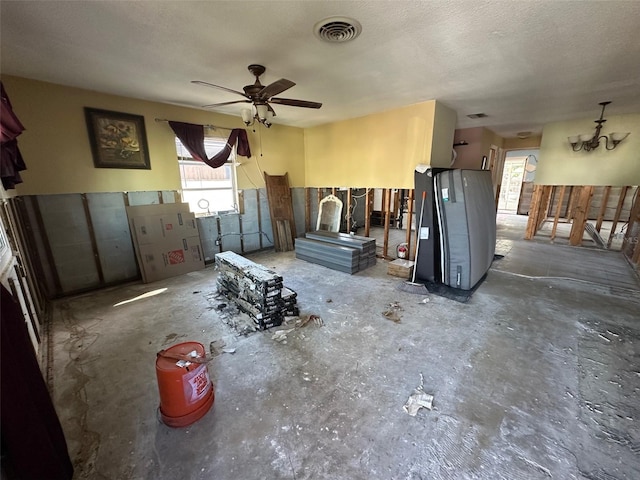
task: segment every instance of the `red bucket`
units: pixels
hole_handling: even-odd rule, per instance
[[[205,415],[214,403],[214,391],[205,360],[206,355],[204,346],[197,342],[184,342],[170,347],[158,353],[156,361],[156,370],[160,399],[160,410],[162,421],[170,427],[182,427],[190,425]],[[195,357],[191,353],[195,351]]]

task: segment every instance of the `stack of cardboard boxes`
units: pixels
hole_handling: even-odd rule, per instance
[[[204,268],[204,256],[194,214],[189,211],[189,205],[184,203],[132,206],[126,208],[135,249],[143,280],[147,283],[190,272]]]

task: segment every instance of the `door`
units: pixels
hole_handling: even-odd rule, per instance
[[[518,206],[525,169],[526,161],[526,157],[518,157],[516,158],[508,158],[505,161],[498,204],[498,210],[507,213],[517,213]]]

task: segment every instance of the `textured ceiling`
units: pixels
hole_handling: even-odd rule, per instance
[[[540,132],[546,122],[599,116],[599,101],[612,100],[606,115],[640,112],[640,1],[286,1],[15,1],[1,0],[1,73],[136,98],[193,107],[241,99],[232,93],[191,84],[189,80],[202,80],[237,90],[254,81],[246,66],[255,62],[268,67],[261,80],[264,85],[284,77],[297,83],[283,97],[323,102],[320,111],[278,105],[276,123],[306,127],[436,99],[458,112],[458,128],[485,126],[508,138],[520,131]],[[333,15],[352,17],[362,24],[362,34],[356,40],[342,44],[323,43],[313,35],[314,23]],[[215,110],[239,116],[242,103]],[[465,115],[484,112],[488,117],[472,120]]]

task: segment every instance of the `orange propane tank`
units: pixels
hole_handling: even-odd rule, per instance
[[[167,425],[173,427],[182,427],[190,425],[205,415],[214,403],[214,390],[205,361],[206,355],[204,346],[197,342],[184,342],[170,347],[158,353],[156,361],[156,370],[160,399],[160,410],[162,421]]]

